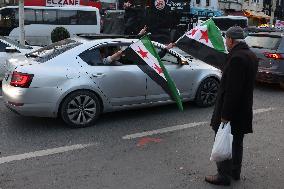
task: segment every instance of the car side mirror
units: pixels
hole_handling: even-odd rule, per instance
[[[13,47],[6,47],[5,50],[6,53],[15,53],[19,51],[15,48]]]

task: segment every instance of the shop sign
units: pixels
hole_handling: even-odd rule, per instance
[[[79,6],[80,4],[80,0],[46,0],[46,6],[51,6],[56,7],[60,6],[58,7],[65,6]]]
[[[164,0],[155,0],[155,5],[156,9],[161,10],[163,10],[164,9],[166,4]]]

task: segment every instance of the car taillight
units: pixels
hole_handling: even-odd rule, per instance
[[[32,81],[34,75],[32,74],[22,73],[14,71],[12,75],[12,76],[11,80],[10,85],[15,87],[28,88],[30,85]]]
[[[276,53],[274,53],[264,52],[265,57],[272,59],[284,59],[284,54]]]

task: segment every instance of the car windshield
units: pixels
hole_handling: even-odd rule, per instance
[[[30,53],[26,54],[26,57],[35,58],[36,61],[41,62],[45,62],[67,51],[81,44],[83,44],[79,42],[71,39],[66,39],[52,44],[48,46],[44,47]]]
[[[251,36],[247,36],[245,40],[248,45],[253,48],[258,48],[263,49],[261,48],[275,50],[278,48],[281,38],[282,37],[271,36],[253,35],[249,35]]]
[[[0,39],[4,41],[9,44],[11,44],[19,48],[20,49],[34,49],[32,47],[28,46],[21,45],[21,44],[15,41],[5,37],[1,36],[0,35]]]

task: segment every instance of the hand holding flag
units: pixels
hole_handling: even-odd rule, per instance
[[[187,32],[176,42],[176,46],[190,55],[220,69],[222,69],[226,62],[227,57],[224,39],[221,34],[222,33],[211,18],[204,23],[202,25],[198,26]]]

